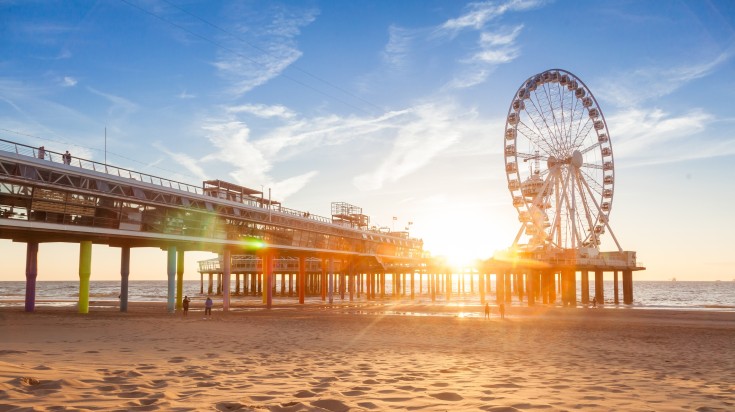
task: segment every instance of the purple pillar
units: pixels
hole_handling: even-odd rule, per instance
[[[35,303],[37,270],[38,242],[28,242],[27,245],[26,270],[26,286],[25,309],[26,312],[33,312],[35,308]]]

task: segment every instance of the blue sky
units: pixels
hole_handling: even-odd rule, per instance
[[[647,279],[735,279],[734,237],[735,119],[735,3],[728,1],[593,2],[547,1],[460,2],[456,1],[310,1],[298,2],[146,0],[70,2],[0,1],[0,137],[97,160],[104,159],[104,133],[107,128],[107,158],[113,164],[191,183],[217,178],[256,188],[272,188],[273,198],[292,208],[329,216],[331,201],[345,201],[362,207],[374,225],[401,228],[412,222],[412,235],[423,238],[428,251],[460,259],[487,257],[511,244],[519,225],[503,172],[503,131],[508,107],[516,90],[528,76],[552,68],[564,68],[581,78],[597,98],[608,125],[615,156],[616,186],[611,225],[624,250],[635,250],[649,270],[636,276]],[[48,263],[76,253],[74,245],[41,245],[40,279],[76,277],[76,259],[61,269]],[[157,249],[133,252],[132,278],[165,278],[165,256]],[[93,278],[116,279],[118,251],[96,246]],[[23,259],[3,268],[3,279],[23,279]],[[0,240],[0,254],[23,253],[23,245]],[[186,277],[197,278],[195,260],[209,255],[192,254],[187,259]],[[614,247],[609,235],[603,239],[603,250]]]

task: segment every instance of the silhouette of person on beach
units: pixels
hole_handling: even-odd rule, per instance
[[[208,296],[205,302],[205,317],[209,316],[210,318],[212,314],[212,309],[213,303],[212,298]]]
[[[596,308],[597,306],[597,302],[596,297],[594,297],[592,302],[592,306]]]
[[[484,311],[485,317],[487,319],[491,318],[490,317],[490,308],[489,303],[486,303]]]
[[[189,304],[190,300],[188,297],[189,296],[185,296],[183,300],[183,315],[186,316],[188,315]]]
[[[504,319],[505,313],[505,306],[502,302],[499,306],[499,311],[501,319]]]

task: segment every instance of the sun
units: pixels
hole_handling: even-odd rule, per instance
[[[425,232],[420,236],[424,241],[424,250],[430,252],[432,256],[444,258],[451,267],[456,269],[472,265],[478,259],[484,260],[490,258],[497,251],[508,247],[508,237],[493,231],[485,231],[470,223],[462,224],[453,221],[451,225],[439,223],[425,228]]]

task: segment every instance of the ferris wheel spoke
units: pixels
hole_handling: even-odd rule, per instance
[[[593,128],[594,124],[589,117],[588,117],[586,122],[578,132],[573,142],[572,147],[577,148],[583,143],[585,138],[589,135],[590,130]],[[580,139],[581,136],[581,142],[577,143]]]
[[[583,163],[581,167],[585,167],[594,169],[598,169],[602,170],[603,169],[603,165],[594,164],[590,163]]]
[[[590,146],[580,151],[581,154],[583,155],[600,146],[600,141],[596,142]]]
[[[542,109],[539,107],[542,102],[538,98],[538,93],[534,90],[534,96],[536,96],[536,101],[532,99],[528,99],[531,103],[535,110],[537,116],[535,119],[528,111],[528,105],[526,105],[526,112],[528,113],[537,129],[538,129],[541,135],[545,135],[543,132],[545,129],[549,135],[550,140],[557,140],[553,142],[549,142],[549,147],[553,148],[555,144],[558,146],[558,140],[548,125],[545,114],[544,114]],[[539,105],[537,107],[536,103],[538,101]]]
[[[595,220],[598,218],[593,219],[588,198],[587,197],[585,189],[586,182],[583,182],[584,178],[581,174],[577,173],[576,178],[579,182],[577,189],[580,197],[581,203],[584,209],[585,213],[585,217],[587,221],[586,231],[591,237],[595,237],[594,228],[594,224],[593,220]],[[589,236],[585,236],[585,239]]]
[[[537,133],[527,125],[523,122],[519,122],[517,129],[520,133],[534,144],[534,145],[548,154],[551,154],[552,147],[550,143],[541,135]]]
[[[595,178],[582,169],[578,171],[582,174],[585,181],[594,183],[596,185],[595,186],[594,190],[600,195],[602,195],[603,186],[598,183]]]
[[[603,223],[605,227],[607,227],[615,243],[618,248],[618,251],[622,252],[622,248],[619,243],[611,228],[609,224],[609,219],[607,218],[607,214],[603,213],[601,206],[597,202],[589,186],[586,181],[583,180],[586,189],[592,197],[593,202],[595,206],[599,213],[599,216],[605,216]],[[598,217],[598,221],[601,219]]]
[[[555,135],[558,136],[563,136],[562,131],[559,126],[559,123],[557,119],[555,110],[554,103],[557,100],[552,97],[551,92],[551,87],[548,86],[548,84],[544,84],[543,87],[545,96],[547,100],[549,108],[550,108],[551,120],[553,122],[554,128],[556,132]]]

